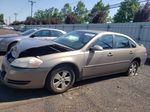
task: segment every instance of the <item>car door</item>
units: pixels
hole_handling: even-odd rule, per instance
[[[131,46],[134,44],[131,44],[131,39],[130,41],[127,37],[120,35],[114,35],[114,49],[113,54],[117,57],[113,60],[115,60],[117,65],[118,65],[118,69],[115,69],[115,72],[126,71],[127,71],[128,68],[131,62],[134,58],[135,54],[135,50],[134,46]]]
[[[85,62],[84,72],[84,76],[91,76],[104,75],[118,73],[123,72],[127,70],[130,64],[130,63],[134,56],[134,48],[130,48],[129,39],[125,37],[118,35],[113,35],[115,36],[110,35],[106,35],[99,38],[99,39],[94,42],[92,46],[94,45],[98,45],[103,47],[105,49],[101,51],[90,52],[92,51],[87,51],[85,54],[86,59]]]
[[[59,37],[63,35],[63,33],[59,31],[53,30],[51,30],[51,36],[53,39],[53,40],[58,38]]]
[[[99,38],[93,43],[92,43],[91,47],[92,46],[98,45],[104,48],[103,49],[102,51],[95,51],[87,50],[85,53],[85,65],[83,71],[83,78],[84,76],[86,77],[90,77],[100,75],[108,74],[114,71],[113,68],[114,70],[114,66],[115,60],[114,62],[115,55],[113,55],[113,35],[103,35],[103,36]]]

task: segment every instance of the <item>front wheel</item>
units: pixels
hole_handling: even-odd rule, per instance
[[[62,93],[68,90],[73,84],[75,80],[75,76],[74,72],[72,68],[67,66],[62,66],[64,67],[60,66],[62,67],[58,67],[52,71],[52,72],[48,74],[48,76],[46,80],[46,84],[45,85],[48,90],[52,93]]]
[[[137,72],[139,65],[137,61],[133,61],[130,65],[129,70],[128,68],[127,75],[129,76],[133,76],[137,74]]]

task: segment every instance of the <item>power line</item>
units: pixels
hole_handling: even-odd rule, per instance
[[[117,8],[121,6],[121,3],[118,3],[110,5],[110,9]],[[142,0],[144,1],[139,1],[139,3],[146,2],[150,0]]]
[[[33,8],[34,3],[36,3],[36,2],[29,0],[27,1],[31,3],[31,16],[32,18]]]

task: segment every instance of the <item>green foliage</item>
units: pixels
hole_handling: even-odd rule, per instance
[[[59,11],[58,9],[53,7],[48,9],[43,10],[39,10],[34,13],[34,18],[28,17],[27,18],[24,22],[20,22],[28,25],[33,24],[59,24],[63,23],[70,24],[83,24],[92,22],[93,23],[100,23],[111,22],[112,20],[109,16],[108,18],[109,10],[109,5],[104,5],[102,1],[103,0],[100,0],[92,9],[89,13],[84,3],[85,2],[79,1],[72,11],[72,8],[69,3],[66,3],[63,8]],[[15,22],[14,24],[19,24],[19,22]]]
[[[64,22],[68,14],[70,14],[72,12],[72,8],[69,3],[66,3],[62,9],[61,8],[60,15],[63,22]]]
[[[84,2],[80,1],[78,2],[76,7],[74,7],[74,12],[77,16],[78,20],[78,23],[83,24],[87,22],[88,20],[88,11],[86,7],[85,6]]]
[[[4,15],[2,14],[0,14],[0,25],[4,24]]]
[[[143,8],[141,9],[136,13],[133,21],[136,22],[150,22],[150,4],[147,2]]]
[[[124,0],[121,4],[120,8],[114,17],[114,22],[117,23],[122,22],[120,23],[128,22],[132,22],[134,18],[134,16],[138,11],[140,8],[140,2],[139,4],[138,0]]]
[[[76,14],[72,12],[73,13],[68,14],[65,20],[65,23],[68,24],[77,24],[78,22],[77,15]]]
[[[92,23],[105,23],[107,20],[107,16],[106,11],[102,11],[100,12],[92,19]]]
[[[113,18],[109,16],[108,18],[107,16],[106,22],[111,23],[113,22]]]
[[[91,23],[95,22],[93,23],[103,23],[107,21],[107,19],[109,12],[109,5],[104,5],[102,1],[102,0],[99,1],[99,2],[95,4],[91,11],[89,15],[90,21]],[[101,15],[103,19],[101,19],[100,21]]]
[[[61,24],[62,22],[60,16],[59,10],[56,8],[53,7],[48,9],[43,10],[39,10],[36,12],[35,12],[34,16],[35,17],[29,20],[28,19],[26,20],[27,22],[25,23],[30,24],[35,24],[35,22],[38,24]]]

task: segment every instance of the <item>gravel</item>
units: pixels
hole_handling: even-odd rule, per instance
[[[12,30],[4,29],[0,29],[0,35],[11,34],[15,34],[20,33],[20,32]]]

